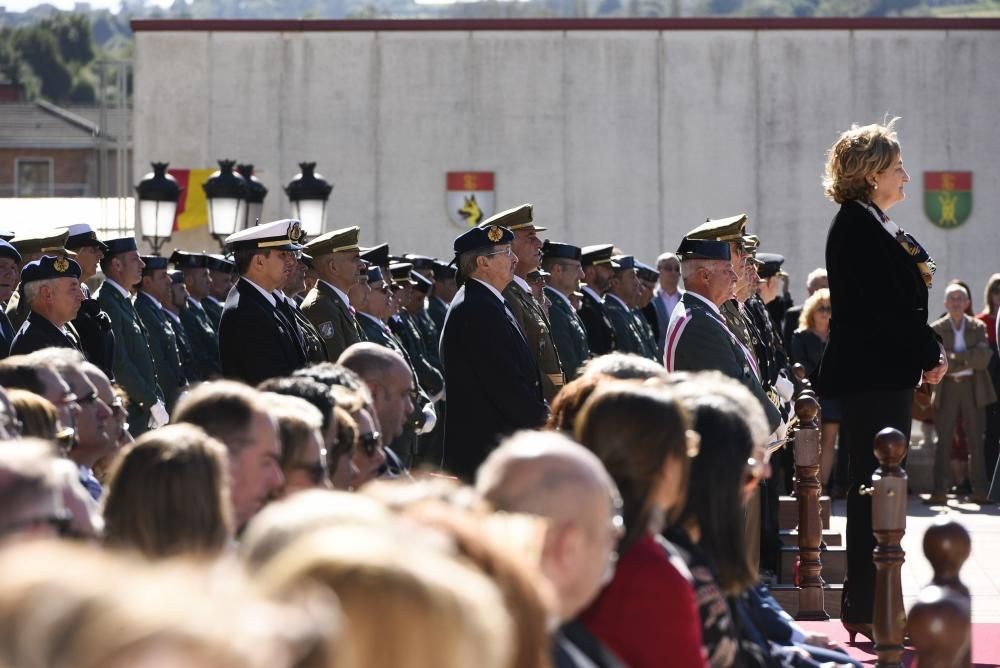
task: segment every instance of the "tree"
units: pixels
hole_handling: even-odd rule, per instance
[[[14,34],[13,45],[41,82],[41,94],[53,102],[58,102],[66,97],[72,84],[72,75],[62,60],[56,38],[48,29],[40,25],[36,25],[17,29]]]
[[[57,42],[60,54],[64,63],[74,63],[85,64],[91,62],[95,56],[91,27],[90,16],[82,14],[60,12],[47,19],[39,22],[38,26],[51,32]]]

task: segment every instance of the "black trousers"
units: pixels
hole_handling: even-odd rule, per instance
[[[842,416],[839,441],[849,454],[849,489],[847,499],[847,529],[846,533],[847,573],[844,585],[841,616],[844,621],[859,623],[872,623],[876,572],[873,560],[873,551],[876,545],[872,527],[872,497],[859,495],[860,486],[870,486],[872,474],[879,465],[873,453],[874,439],[878,432],[887,427],[898,429],[909,440],[912,415],[911,410],[914,390],[904,390],[860,392],[840,397]]]

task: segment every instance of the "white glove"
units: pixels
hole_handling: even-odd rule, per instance
[[[422,427],[417,433],[421,435],[429,433],[434,429],[437,420],[436,413],[433,407],[433,403],[428,403],[423,407],[422,411],[424,415],[424,422]]]
[[[783,371],[779,375],[774,385],[774,388],[782,399],[786,402],[790,402],[794,395],[794,385],[785,375]]]
[[[167,424],[169,421],[169,416],[163,401],[158,401],[150,408],[150,413],[149,428],[154,429]]]

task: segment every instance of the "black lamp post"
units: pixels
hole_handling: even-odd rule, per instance
[[[166,173],[168,163],[153,162],[152,165],[153,171],[145,175],[135,187],[138,195],[139,218],[142,235],[150,244],[155,255],[159,255],[160,246],[171,238],[179,197],[182,190],[173,176]]]
[[[314,172],[316,163],[312,162],[299,163],[301,172],[292,179],[284,189],[292,204],[292,218],[299,220],[303,230],[309,238],[313,238],[322,234],[325,222],[326,208],[327,201],[333,188],[322,176]]]
[[[212,174],[203,185],[207,200],[210,231],[220,244],[224,244],[224,239],[240,229],[240,225],[245,219],[244,208],[246,204],[244,199],[247,187],[245,179],[234,170],[235,160],[218,160],[220,169]]]
[[[241,223],[241,230],[257,225],[260,221],[264,200],[269,190],[254,175],[254,166],[250,164],[239,164],[236,169],[244,179],[247,187],[244,197],[245,204],[244,209],[244,219]]]

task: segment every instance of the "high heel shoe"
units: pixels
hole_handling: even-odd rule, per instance
[[[851,644],[855,644],[855,637],[859,634],[868,639],[869,642],[874,642],[873,628],[871,623],[859,623],[843,621],[842,623],[849,636],[849,641]]]

